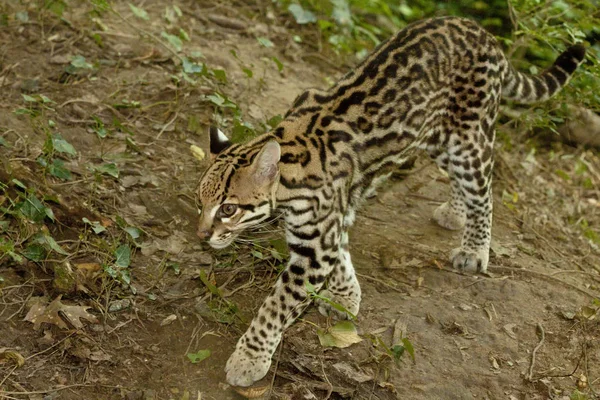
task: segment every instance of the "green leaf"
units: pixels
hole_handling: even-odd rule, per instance
[[[97,172],[109,175],[115,178],[119,178],[119,172],[118,168],[115,163],[109,163],[98,166],[94,167],[94,168]]]
[[[35,222],[39,222],[43,220],[47,214],[45,210],[46,208],[38,198],[34,194],[30,194],[29,196],[18,205],[19,212],[25,217]]]
[[[29,16],[27,11],[22,11],[15,13],[15,18],[21,22],[28,22],[29,20]]]
[[[353,24],[349,5],[347,0],[331,0],[334,7],[332,13],[332,18],[340,25],[352,26]]]
[[[108,132],[103,122],[97,116],[93,115],[92,116],[93,120],[94,118],[95,124],[92,128],[93,131],[97,134],[99,138],[105,138],[108,134]]]
[[[221,82],[223,83],[227,83],[227,80],[226,73],[224,70],[220,69],[213,69],[212,72],[216,79]]]
[[[22,255],[26,258],[32,261],[37,262],[43,261],[45,258],[46,253],[45,249],[42,245],[36,244],[30,244],[26,249],[21,252]]]
[[[48,171],[51,175],[63,180],[71,180],[72,176],[70,171],[64,167],[64,162],[59,159],[53,159],[52,164],[48,165]]]
[[[415,353],[414,348],[412,344],[409,340],[408,338],[403,338],[402,340],[404,347],[414,361],[415,361]]]
[[[3,136],[2,138],[0,135],[0,146],[9,147],[10,147],[10,146],[6,140],[5,140]]]
[[[10,221],[0,220],[0,232],[6,232],[8,229],[10,225]]]
[[[64,250],[55,240],[52,236],[44,233],[38,233],[32,240],[33,242],[41,245],[45,247],[46,249],[54,251],[62,255],[69,255],[69,253]]]
[[[25,102],[37,103],[38,100],[33,97],[26,94],[22,94],[22,96]]]
[[[185,73],[190,74],[200,74],[204,71],[203,67],[197,64],[190,61],[187,57],[183,57],[182,60],[182,66]]]
[[[251,69],[247,68],[243,67],[245,68],[242,68],[242,71],[250,78],[254,77],[253,76],[253,71]]]
[[[94,68],[92,64],[88,63],[84,57],[80,55],[75,55],[77,56],[73,56],[70,65],[75,68],[78,69],[92,69]]]
[[[126,232],[134,239],[138,239],[140,237],[141,233],[141,232],[138,228],[132,227],[127,227],[123,229]]]
[[[201,281],[213,295],[215,295],[219,297],[222,297],[221,293],[218,287],[211,283],[206,275],[206,273],[204,270],[200,270],[199,275]]]
[[[257,40],[259,43],[261,45],[267,48],[271,48],[274,47],[274,43],[267,38],[263,37],[258,37]]]
[[[184,29],[180,28],[179,33],[179,38],[186,41],[190,41],[190,38],[188,34]]]
[[[10,181],[16,186],[24,190],[28,189],[27,188],[21,181],[15,178]]]
[[[279,72],[281,73],[283,71],[284,67],[283,63],[276,57],[272,57],[272,59],[275,63],[277,65],[278,71]]]
[[[291,4],[288,6],[288,10],[294,17],[294,18],[298,24],[304,24],[313,23],[317,21],[316,17],[311,11],[303,9],[302,5],[296,4]]]
[[[200,362],[206,359],[211,355],[211,351],[209,350],[200,350],[196,353],[189,353],[188,352],[187,357],[190,361],[191,362],[195,364]]]
[[[59,152],[60,153],[65,153],[70,155],[75,156],[77,153],[74,147],[68,142],[65,139],[64,140],[60,134],[57,133],[52,135],[52,145],[55,151]]]
[[[92,222],[88,219],[84,217],[83,216],[82,221],[85,223],[91,226],[92,229],[95,234],[99,234],[107,230],[106,229],[104,226],[103,226],[97,221]]]
[[[134,15],[139,18],[147,21],[150,19],[148,13],[144,10],[133,5],[134,4],[129,3],[129,6]]]
[[[182,40],[178,37],[176,36],[163,31],[160,35],[167,40],[175,49],[178,52],[182,50],[183,44]]]
[[[126,268],[129,267],[131,260],[131,251],[128,245],[122,244],[124,245],[121,245],[115,250],[114,255],[116,259],[115,261],[115,265],[122,268]]]

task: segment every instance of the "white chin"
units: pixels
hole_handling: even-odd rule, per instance
[[[228,242],[219,242],[215,243],[213,242],[209,242],[209,244],[212,248],[217,249],[222,249],[228,247],[231,243],[231,241],[226,241]]]

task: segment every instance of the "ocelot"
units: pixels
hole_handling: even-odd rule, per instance
[[[585,47],[579,44],[565,50],[550,68],[535,77],[522,74],[511,66],[494,37],[472,20],[453,17],[442,17],[413,23],[382,44],[369,56],[328,90],[308,90],[299,95],[277,128],[244,144],[232,144],[218,128],[210,129],[210,148],[213,161],[200,180],[197,195],[202,208],[197,235],[216,249],[230,245],[242,231],[262,224],[277,213],[283,217],[290,257],[285,269],[237,345],[226,366],[227,380],[231,385],[248,386],[265,376],[284,330],[299,316],[310,302],[307,281],[321,294],[355,314],[359,311],[361,291],[351,260],[348,244],[348,231],[355,218],[355,212],[374,183],[419,149],[425,150],[451,178],[451,198],[434,211],[433,218],[443,227],[455,230],[464,228],[461,245],[450,253],[453,267],[475,272],[487,270],[491,235],[492,207],[491,185],[495,123],[501,98],[527,103],[546,100],[564,86],[585,56]],[[319,311],[327,313],[329,304],[320,302]]]

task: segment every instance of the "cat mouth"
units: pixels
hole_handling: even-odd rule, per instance
[[[210,240],[209,243],[210,246],[215,249],[223,249],[231,245],[231,244],[234,240],[235,237],[233,235],[229,235],[228,237],[221,239],[215,240],[217,241]]]

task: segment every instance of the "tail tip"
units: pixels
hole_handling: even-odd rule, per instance
[[[572,74],[576,70],[578,66],[583,60],[585,56],[586,49],[584,45],[580,43],[573,45],[566,50],[559,56],[555,62],[555,65],[560,67],[565,70],[568,74]]]
[[[566,54],[567,53],[572,57],[578,60],[578,61],[582,61],[584,59],[586,51],[586,47],[581,43],[576,43],[578,44],[573,45],[566,50]]]

